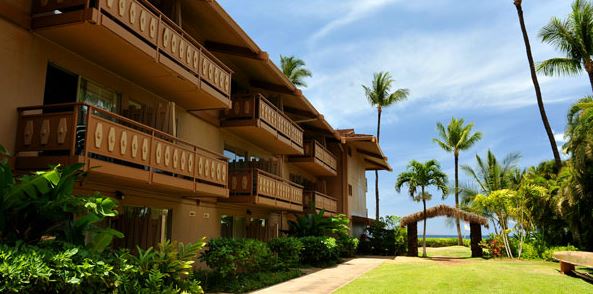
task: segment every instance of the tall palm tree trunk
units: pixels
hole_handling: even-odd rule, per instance
[[[540,113],[552,150],[554,157],[556,167],[559,171],[562,164],[557,145],[551,128],[546,114],[542,96],[541,91],[536,72],[527,30],[525,25],[522,7],[522,0],[514,0],[514,4],[516,8],[518,15],[523,37],[526,49],[527,58],[529,63],[532,81],[535,89],[537,100],[538,105]]]
[[[588,75],[592,89],[593,91],[593,61],[589,59],[585,60],[585,69]]]
[[[376,208],[376,220],[379,220],[380,216],[380,205],[379,184],[379,174],[378,170],[375,170],[375,188]],[[377,109],[378,113],[377,118],[377,141],[379,142],[380,135],[381,119],[382,110],[381,106],[378,106]]]
[[[455,207],[459,209],[459,193],[458,174],[458,170],[459,156],[458,154],[454,154],[455,160]],[[462,236],[460,224],[460,220],[457,216],[456,221],[456,226],[458,238],[458,245],[461,246],[463,245],[463,241]]]
[[[423,225],[423,253],[422,257],[427,257],[426,250],[426,224],[427,220],[426,213],[426,202],[424,194],[424,187],[422,187],[422,197],[424,218]]]

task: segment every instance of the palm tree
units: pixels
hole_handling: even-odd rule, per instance
[[[312,73],[304,67],[306,62],[294,56],[282,56],[281,54],[280,58],[282,71],[295,86],[301,87],[305,87],[308,85],[302,80],[306,77],[311,77]]]
[[[380,135],[381,117],[383,108],[399,102],[404,101],[409,96],[409,89],[399,89],[391,93],[391,88],[394,81],[392,78],[390,73],[386,72],[379,72],[374,74],[372,84],[371,86],[362,86],[365,92],[365,94],[369,102],[373,107],[377,107],[378,116],[377,117],[377,132],[376,136],[378,141],[380,140]],[[379,211],[379,188],[378,172],[376,169],[375,174],[376,217],[378,221],[380,214]]]
[[[559,209],[569,225],[574,239],[580,246],[586,250],[593,250],[593,229],[591,229],[589,224],[593,223],[593,216],[591,212],[593,208],[593,134],[593,97],[587,97],[580,100],[570,108],[568,115],[568,124],[566,132],[566,136],[568,140],[564,147],[571,157],[566,166],[559,175],[561,186],[558,193]]]
[[[401,173],[398,177],[395,186],[396,191],[400,192],[403,186],[407,184],[409,194],[412,199],[417,202],[422,201],[423,205],[423,214],[426,216],[426,201],[431,199],[432,195],[426,191],[427,187],[434,186],[443,193],[443,198],[445,198],[448,192],[447,181],[447,175],[441,171],[440,164],[435,160],[430,160],[424,163],[413,160],[409,164],[406,171]],[[426,217],[424,219],[423,228],[423,257],[426,257]]]
[[[437,128],[440,139],[434,138],[433,141],[439,145],[444,150],[448,152],[452,152],[454,156],[455,172],[455,204],[456,208],[459,208],[459,180],[458,175],[459,155],[460,151],[467,150],[482,138],[482,134],[479,132],[472,133],[473,123],[464,124],[464,120],[460,119],[452,118],[447,127],[445,127],[441,122],[437,123]],[[459,218],[456,218],[456,226],[458,237],[458,245],[463,245],[463,242]]]
[[[593,54],[593,6],[590,2],[583,0],[575,0],[572,5],[572,11],[566,19],[562,20],[556,17],[552,18],[548,24],[542,28],[539,34],[543,42],[550,44],[565,53],[566,57],[553,58],[545,61],[539,64],[537,70],[549,76],[557,74],[572,75],[577,75],[584,69],[588,74],[591,86],[593,90],[593,61],[591,57]]]
[[[537,76],[528,35],[524,19],[522,7],[522,0],[514,0],[514,4],[516,8],[524,41],[526,50],[527,58],[529,63],[531,76],[535,91],[539,110],[541,118],[551,146],[555,162],[556,167],[559,171],[562,165],[560,156],[553,132],[549,123],[545,109],[541,91],[539,83]]]
[[[517,183],[515,175],[517,168],[517,163],[520,158],[519,153],[513,153],[509,154],[500,162],[496,157],[492,151],[488,150],[485,160],[476,154],[476,166],[472,167],[468,165],[462,165],[461,168],[476,184],[478,188],[466,187],[463,188],[462,203],[466,207],[472,202],[476,195],[480,194],[489,196],[492,192],[507,189],[513,189],[517,188]],[[486,214],[494,223],[494,216]],[[496,231],[496,224],[494,228]],[[507,228],[500,228],[503,230]]]

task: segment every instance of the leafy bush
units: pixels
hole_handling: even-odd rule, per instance
[[[349,226],[349,220],[347,216],[342,214],[339,214],[335,216],[329,217],[324,216],[324,210],[322,210],[316,214],[314,213],[306,214],[302,216],[298,217],[296,221],[289,221],[289,234],[296,237],[317,236],[343,237],[348,236],[350,231]]]
[[[238,239],[220,238],[210,240],[207,246],[207,250],[201,255],[200,260],[204,261],[214,272],[225,278],[229,277],[236,278],[239,273],[252,272],[260,272],[276,262],[272,258],[272,253],[266,243],[252,239]]]
[[[143,252],[141,256],[136,257],[125,251],[110,253],[99,254],[81,247],[59,242],[44,242],[39,246],[35,246],[19,244],[15,248],[0,244],[0,293],[115,293],[180,293],[184,291],[188,293],[203,293],[199,281],[187,279],[191,266],[198,252],[203,247],[203,242],[185,245],[165,243],[155,250],[150,249]]]
[[[238,275],[236,279],[225,279],[213,272],[205,270],[200,271],[196,271],[192,278],[195,280],[199,280],[205,291],[218,293],[221,292],[244,293],[267,287],[276,284],[301,276],[302,272],[298,270],[294,270],[274,272],[264,271],[265,272],[243,273]]]
[[[299,266],[300,255],[303,249],[303,245],[301,241],[297,238],[293,237],[281,237],[270,240],[268,244],[271,251],[277,258],[278,263],[280,267],[287,268],[293,268]]]
[[[342,237],[337,239],[337,244],[339,249],[340,257],[354,257],[357,251],[358,246],[359,242],[359,239],[352,237]]]
[[[38,242],[43,238],[51,237],[57,240],[79,245],[85,245],[91,250],[100,252],[107,248],[114,237],[123,238],[122,233],[110,228],[101,226],[102,221],[117,215],[117,202],[111,198],[98,195],[85,197],[72,195],[74,186],[85,174],[81,171],[83,164],[76,164],[66,167],[56,166],[47,171],[38,172],[18,178],[14,177],[6,159],[0,159],[0,242],[12,244],[22,241],[30,244]]]
[[[331,237],[325,237],[312,236],[308,237],[304,237],[300,238],[304,248],[301,254],[301,261],[303,264],[307,264],[315,266],[325,266],[335,264],[339,259],[339,249],[335,238]]]
[[[479,245],[484,249],[487,251],[485,253],[491,257],[498,258],[496,257],[501,257],[504,255],[504,251],[505,247],[504,244],[499,235],[491,235],[488,239],[484,240],[481,241]]]
[[[405,254],[407,246],[407,229],[399,227],[399,217],[395,216],[388,216],[386,217],[374,222],[366,230],[366,234],[361,235],[358,249],[358,253],[362,254],[385,255],[400,255]]]
[[[426,246],[429,247],[442,247],[457,246],[458,242],[457,238],[426,238]],[[469,247],[470,245],[470,240],[466,239],[463,239],[463,246]],[[421,242],[420,238],[418,242]]]

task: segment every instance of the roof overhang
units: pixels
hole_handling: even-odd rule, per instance
[[[281,95],[285,113],[298,123],[306,130],[312,131],[339,140],[340,138],[336,131],[315,108],[296,86],[295,87],[269,57],[268,53],[262,50],[222,7],[217,1],[209,0],[182,0],[183,12],[183,26],[190,34],[203,43],[205,47],[234,71],[234,76],[239,80],[246,81],[249,87],[275,93]],[[208,28],[203,30],[194,28]]]
[[[384,154],[375,136],[369,135],[354,134],[353,130],[338,130],[339,133],[343,134],[341,138],[341,142],[348,145],[355,150],[358,154],[362,156],[364,160],[366,170],[383,170],[392,171],[392,168],[388,162],[388,158]]]

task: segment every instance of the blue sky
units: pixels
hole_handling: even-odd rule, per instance
[[[384,111],[382,125],[381,144],[394,169],[392,173],[380,173],[381,215],[405,215],[421,209],[421,204],[413,202],[405,193],[396,193],[393,187],[396,177],[412,159],[424,161],[433,158],[440,161],[444,170],[453,178],[453,158],[433,143],[432,138],[436,136],[435,125],[437,121],[446,122],[453,116],[474,122],[475,128],[484,134],[483,140],[461,155],[460,163],[473,165],[475,154],[484,154],[490,148],[501,158],[512,151],[522,153],[521,166],[533,165],[552,157],[537,107],[513,0],[478,1],[474,0],[434,0],[414,1],[392,0],[265,0],[253,1],[221,0],[221,4],[255,41],[277,62],[280,55],[294,55],[303,59],[313,74],[303,92],[335,128],[354,128],[361,133],[375,133],[377,111],[368,105],[360,85],[370,83],[374,71],[390,71],[396,80],[395,87],[411,89],[409,100]],[[573,77],[539,77],[550,122],[560,144],[566,121],[566,112],[571,103],[591,92],[586,75]],[[536,61],[560,55],[553,48],[540,42],[537,33],[554,15],[563,17],[569,13],[571,0],[532,0],[524,2],[525,16]],[[441,218],[428,221],[427,234],[454,234],[454,229]],[[374,175],[368,172],[369,188],[367,203],[369,217],[374,215]],[[435,197],[428,205],[454,204],[452,196],[445,200]],[[469,181],[461,174],[461,183]]]

